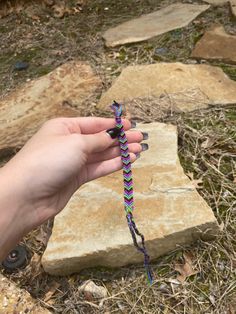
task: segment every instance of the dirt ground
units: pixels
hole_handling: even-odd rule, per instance
[[[234,314],[236,307],[236,105],[224,107],[215,107],[186,114],[151,110],[148,115],[142,111],[136,113],[136,120],[147,122],[156,121],[171,123],[177,125],[179,137],[179,154],[182,166],[189,177],[195,180],[198,191],[214,211],[222,231],[221,235],[212,242],[204,242],[200,240],[195,245],[177,249],[169,254],[158,259],[152,263],[156,278],[155,282],[151,287],[146,284],[142,265],[126,267],[116,270],[110,270],[101,268],[89,270],[67,277],[53,277],[43,272],[40,266],[40,258],[45,248],[47,234],[51,227],[51,222],[32,232],[23,241],[31,253],[32,259],[27,268],[12,274],[4,273],[23,288],[29,291],[40,304],[55,313],[129,313],[226,314]],[[160,8],[176,1],[138,0],[111,0],[107,1],[91,0],[76,6],[77,1],[67,1],[70,8],[77,8],[79,12],[67,13],[61,18],[56,17],[51,6],[42,5],[40,1],[27,1],[22,11],[14,11],[0,19],[0,99],[28,80],[45,74],[67,61],[76,59],[88,61],[103,80],[103,90],[107,89],[125,66],[136,64],[149,64],[161,61],[170,62],[179,61],[185,63],[196,62],[190,58],[191,50],[209,26],[216,23],[221,23],[229,33],[236,35],[236,23],[230,15],[228,5],[213,7],[202,14],[185,28],[173,31],[144,42],[115,48],[106,48],[101,35],[104,30],[123,21]],[[102,301],[79,293],[78,286],[87,279],[91,279],[98,284],[107,287],[110,296]],[[187,255],[196,273],[190,276],[180,285],[176,279],[178,275],[176,264],[184,265]],[[236,80],[236,66],[223,64],[222,62],[211,62],[211,64],[220,66],[230,78]],[[96,110],[93,105],[78,109],[82,115],[94,115],[105,116],[104,112]],[[14,70],[14,66],[17,61],[25,61],[29,63],[29,69],[19,72]],[[165,48],[165,54],[161,56],[156,54],[157,48]],[[194,3],[203,3],[200,1],[182,1]],[[0,10],[4,2],[0,0]]]

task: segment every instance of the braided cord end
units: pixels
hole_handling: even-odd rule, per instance
[[[114,112],[116,119],[119,118],[121,118],[122,114],[122,105],[118,103],[115,101],[113,101],[113,105],[112,103],[111,107]]]

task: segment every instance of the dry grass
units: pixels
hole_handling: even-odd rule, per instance
[[[49,276],[40,267],[40,258],[44,250],[51,224],[45,225],[34,231],[25,238],[24,242],[33,256],[30,263],[25,269],[13,274],[6,274],[23,288],[27,289],[43,306],[48,308],[54,313],[111,313],[212,314],[234,314],[236,306],[236,151],[236,106],[212,108],[188,113],[174,113],[168,102],[168,94],[160,100],[150,99],[135,100],[135,109],[131,114],[137,121],[147,122],[158,121],[177,125],[179,137],[179,154],[182,166],[187,174],[198,182],[198,191],[212,208],[222,229],[222,233],[215,241],[207,243],[200,240],[193,246],[181,248],[151,263],[157,279],[151,287],[147,286],[142,266],[129,267],[116,270],[96,269],[84,271],[79,274],[62,278]],[[119,74],[122,68],[129,64],[153,63],[161,59],[155,54],[155,49],[165,47],[168,53],[161,57],[163,61],[176,61],[189,62],[189,54],[196,41],[200,37],[207,26],[216,21],[223,23],[229,30],[234,31],[234,25],[229,18],[227,6],[211,9],[184,29],[170,32],[144,43],[112,49],[105,49],[100,35],[103,29],[144,12],[149,12],[164,4],[176,1],[168,1],[140,0],[138,6],[136,1],[109,1],[109,5],[101,0],[89,1],[82,14],[67,16],[63,19],[54,19],[46,9],[37,8],[40,21],[30,19],[29,13],[13,14],[0,21],[1,40],[2,44],[0,55],[0,92],[4,95],[26,80],[46,73],[60,64],[72,59],[88,59],[103,79],[105,89],[110,85],[113,78]],[[110,295],[102,301],[88,298],[78,293],[78,287],[85,279],[91,279],[101,285],[106,285]],[[186,252],[190,256],[193,266],[197,273],[189,277],[181,285],[176,279],[178,274],[175,270],[176,263],[183,263]],[[12,70],[15,60],[23,59],[30,62],[30,68],[26,72],[16,73]],[[97,111],[95,107],[84,108],[83,114],[105,116],[104,112]],[[220,64],[232,78],[236,78],[235,67]],[[104,11],[105,6],[109,7],[109,11]],[[14,28],[14,23],[18,23],[18,27]],[[162,107],[156,105],[161,103]]]
[[[186,173],[199,182],[198,191],[214,211],[222,230],[222,234],[215,240],[211,242],[204,242],[200,240],[195,245],[179,249],[151,263],[157,280],[151,287],[147,285],[142,266],[137,266],[119,269],[120,270],[95,269],[84,271],[78,275],[61,278],[47,275],[39,267],[39,260],[44,248],[45,235],[50,228],[45,226],[35,231],[25,239],[25,243],[34,255],[33,259],[26,269],[11,275],[11,278],[29,291],[46,306],[56,313],[192,313],[202,313],[233,314],[236,300],[236,201],[235,184],[236,172],[236,110],[235,106],[224,108],[207,109],[185,114],[181,113],[160,112],[142,120],[143,122],[158,121],[175,124],[178,128],[179,140],[179,156]],[[103,300],[87,299],[78,292],[78,287],[85,279],[91,279],[100,285],[105,285],[109,292],[109,297]],[[190,254],[193,266],[197,273],[187,278],[182,284],[176,280],[178,274],[175,270],[176,263],[184,263],[183,253]],[[55,286],[55,282],[59,284],[49,302],[44,302],[45,296]]]

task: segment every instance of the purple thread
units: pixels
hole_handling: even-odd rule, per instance
[[[114,101],[112,108],[115,114],[116,123],[116,127],[120,129],[120,133],[118,137],[119,143],[120,143],[121,157],[123,165],[124,187],[124,203],[126,214],[126,216],[129,228],[133,241],[134,245],[137,249],[139,251],[144,255],[144,267],[145,267],[149,283],[151,284],[153,281],[152,272],[149,264],[150,258],[147,252],[145,245],[145,240],[143,235],[138,230],[134,221],[132,212],[134,208],[133,199],[133,185],[131,165],[130,157],[127,142],[127,140],[122,123],[121,114],[122,116],[122,106]],[[137,241],[137,236],[141,237],[141,244],[139,245]]]

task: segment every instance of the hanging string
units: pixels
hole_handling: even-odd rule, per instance
[[[116,127],[119,128],[120,132],[118,138],[120,146],[121,156],[123,167],[124,189],[124,207],[126,214],[128,225],[133,241],[134,245],[140,253],[141,252],[144,256],[144,266],[146,271],[148,282],[152,285],[153,279],[151,268],[149,263],[150,259],[145,246],[145,240],[143,234],[141,234],[136,226],[133,216],[134,205],[133,188],[133,182],[130,158],[127,139],[124,130],[121,117],[122,117],[122,105],[114,101],[111,107],[114,111],[116,123]],[[137,237],[139,237],[142,242],[138,243]]]

